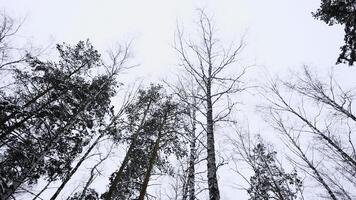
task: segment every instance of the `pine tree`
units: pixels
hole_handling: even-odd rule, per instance
[[[6,199],[22,187],[34,184],[41,177],[50,179],[54,177],[65,178],[71,169],[71,163],[87,144],[95,133],[95,128],[101,125],[104,121],[106,114],[110,112],[110,99],[115,93],[116,82],[112,77],[105,75],[89,76],[90,68],[97,68],[101,66],[100,55],[88,41],[80,42],[74,47],[65,44],[56,46],[60,56],[59,62],[42,61],[35,57],[28,56],[26,68],[13,70],[16,87],[15,91],[3,91],[0,100],[0,146],[2,150],[0,172],[2,179],[0,183],[2,189],[0,195],[2,199]]]
[[[276,157],[276,151],[269,151],[265,145],[260,142],[253,149],[249,159],[251,160],[254,174],[250,179],[250,187],[247,191],[250,196],[250,200],[267,200],[271,199],[286,200],[291,200],[296,199],[302,183],[295,170],[291,173],[286,173],[283,168],[277,165],[275,155]]]
[[[323,21],[331,26],[335,24],[345,25],[344,29],[345,33],[344,40],[345,44],[340,48],[341,52],[337,60],[337,64],[340,63],[346,63],[351,66],[356,62],[356,0],[322,0],[320,7],[313,15],[314,17]]]
[[[174,154],[178,156],[183,156],[185,152],[181,147],[178,133],[180,128],[180,116],[178,104],[172,100],[170,96],[166,94],[161,85],[152,85],[146,90],[140,90],[136,102],[129,106],[126,111],[127,115],[126,120],[122,123],[126,124],[121,132],[122,138],[129,146],[124,158],[117,172],[113,173],[110,179],[110,183],[108,192],[104,193],[102,197],[107,200],[116,199],[141,199],[145,196],[150,178],[154,171],[158,170],[165,173],[169,173],[170,167],[168,160],[168,156]]]

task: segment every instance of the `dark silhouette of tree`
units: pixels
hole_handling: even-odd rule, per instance
[[[183,36],[183,33],[178,28],[175,48],[179,57],[182,68],[190,75],[201,92],[194,97],[205,103],[204,108],[196,110],[206,118],[203,127],[207,137],[206,145],[207,151],[207,172],[209,196],[209,200],[220,200],[220,195],[217,176],[217,167],[216,160],[214,127],[220,122],[229,122],[228,117],[236,103],[230,100],[229,96],[243,90],[241,78],[245,73],[245,67],[240,74],[236,75],[228,71],[237,61],[238,55],[244,46],[242,42],[237,46],[232,45],[227,48],[223,48],[215,34],[214,26],[211,19],[200,9],[198,23],[199,35],[197,40],[190,39],[186,40]],[[215,107],[226,99],[223,110],[219,110]]]
[[[345,44],[340,48],[341,52],[337,60],[337,64],[340,63],[346,63],[351,66],[353,65],[356,60],[356,0],[322,0],[320,7],[313,15],[316,19],[322,20],[330,26],[336,24],[344,25],[344,29],[345,33],[344,40]]]
[[[56,192],[52,195],[51,200],[55,200],[59,194],[68,182],[87,158],[96,145],[98,144],[103,137],[108,136],[113,136],[117,135],[117,130],[119,125],[118,123],[123,114],[126,107],[130,105],[131,101],[131,94],[127,94],[125,98],[123,103],[120,109],[119,109],[115,115],[114,112],[113,107],[110,108],[110,112],[107,114],[111,115],[109,122],[105,125],[102,121],[97,138],[92,143],[70,172],[66,176],[62,181],[61,185],[57,188]],[[112,63],[110,66],[106,66],[105,69],[108,77],[110,77],[105,84],[109,84],[109,80],[110,81],[114,80],[112,78],[116,79],[116,78],[122,71],[124,69],[131,68],[125,66],[129,57],[129,47],[119,47],[119,49],[114,55],[111,51],[111,55]],[[101,90],[97,92],[102,92]]]
[[[302,185],[301,179],[300,179],[295,170],[291,173],[286,173],[283,168],[278,166],[275,158],[276,152],[267,150],[266,146],[262,143],[258,143],[252,150],[251,158],[250,158],[253,163],[253,167],[254,175],[250,179],[250,187],[247,191],[249,194],[251,200],[266,200],[271,199],[286,200],[290,200],[297,199],[299,189]]]
[[[113,173],[110,179],[109,191],[103,194],[103,199],[143,199],[146,195],[148,184],[151,176],[155,168],[162,172],[169,173],[169,167],[168,156],[174,154],[179,157],[184,155],[185,151],[182,149],[180,139],[178,135],[180,128],[180,111],[179,106],[167,93],[166,95],[161,85],[152,85],[146,90],[139,90],[136,102],[126,108],[127,118],[122,122],[127,126],[123,126],[122,133],[123,140],[127,142],[129,146],[121,165],[117,172]]]
[[[41,177],[51,180],[55,177],[64,179],[70,172],[72,162],[87,144],[95,133],[95,127],[100,127],[110,110],[110,98],[114,96],[117,83],[114,77],[106,74],[90,75],[90,69],[102,67],[100,56],[89,42],[80,42],[74,47],[65,44],[56,46],[60,56],[59,62],[43,61],[29,55],[26,61],[28,67],[23,69],[14,69],[14,77],[17,88],[13,91],[3,91],[0,100],[1,111],[0,116],[0,146],[2,150],[0,172],[2,178],[0,182],[1,188],[0,197],[6,199],[15,194],[24,184],[32,185]]]

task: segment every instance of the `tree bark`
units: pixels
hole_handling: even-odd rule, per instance
[[[144,181],[141,188],[140,193],[138,200],[144,200],[144,196],[145,197],[148,185],[152,170],[156,160],[158,154],[159,146],[161,139],[161,133],[160,133],[156,141],[150,157],[149,162],[148,168],[145,175]]]
[[[213,110],[212,106],[211,87],[211,80],[208,80],[207,87],[207,96],[206,100],[207,106],[207,117],[206,115],[207,121],[207,174],[208,180],[209,196],[209,200],[219,200],[220,198],[217,176],[216,171],[217,171],[215,155],[215,148],[214,131]]]
[[[195,200],[195,169],[196,151],[196,134],[195,136],[196,128],[196,112],[195,108],[193,108],[192,119],[193,117],[192,124],[191,140],[190,145],[190,154],[189,163],[188,178],[187,182],[188,188],[188,192],[189,200]]]
[[[144,196],[145,197],[148,185],[152,170],[156,160],[158,154],[160,142],[161,141],[163,128],[166,122],[167,118],[167,113],[164,114],[162,125],[161,123],[158,132],[158,137],[155,142],[155,144],[150,157],[147,170],[145,176],[140,192],[140,194],[138,200],[144,200]]]

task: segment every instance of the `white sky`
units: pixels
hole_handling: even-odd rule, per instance
[[[343,28],[339,26],[328,26],[324,23],[313,18],[311,12],[317,10],[321,0],[205,0],[181,0],[177,1],[167,0],[75,0],[0,0],[0,9],[9,15],[19,19],[27,18],[19,34],[35,42],[34,44],[46,46],[51,40],[55,43],[65,42],[73,44],[80,40],[90,39],[96,48],[102,51],[114,46],[118,42],[133,40],[135,61],[142,65],[127,76],[133,80],[138,77],[144,76],[149,80],[157,80],[165,77],[167,73],[175,70],[177,62],[176,56],[171,46],[177,21],[185,26],[185,32],[193,31],[192,22],[197,16],[196,8],[204,8],[214,17],[219,33],[224,41],[238,40],[242,34],[247,33],[246,41],[248,46],[243,55],[243,63],[256,64],[249,76],[249,79],[259,79],[259,73],[267,70],[272,74],[278,73],[282,74],[290,70],[296,70],[304,64],[311,65],[312,69],[326,73],[330,71],[339,53],[339,48],[343,42]],[[345,78],[347,84],[356,85],[352,74],[355,74],[355,68],[350,68],[346,66],[338,66],[334,68],[336,73]],[[235,199],[240,192],[232,191],[227,185],[222,184],[222,200]],[[250,108],[252,119],[254,114]]]
[[[248,59],[257,64],[262,64],[269,68],[280,69],[298,66],[302,64],[309,64],[328,67],[334,63],[338,54],[338,48],[342,44],[343,34],[342,28],[336,26],[330,27],[319,21],[313,19],[311,14],[319,5],[320,0],[272,0],[268,1],[248,0],[222,0],[216,1],[210,0],[202,1],[182,0],[178,1],[160,0],[143,1],[135,0],[63,0],[59,1],[39,0],[0,0],[2,10],[17,18],[26,18],[22,33],[25,37],[31,37],[38,44],[46,45],[49,41],[75,43],[79,40],[90,39],[99,50],[108,49],[117,42],[132,40],[134,41],[136,59],[142,64],[141,70],[157,75],[161,69],[171,68],[175,66],[176,61],[174,56],[174,52],[170,46],[173,42],[173,37],[177,20],[181,23],[191,23],[196,15],[195,9],[199,7],[206,8],[214,17],[220,34],[224,34],[224,40],[237,39],[247,31],[247,42],[249,46],[247,50]],[[191,30],[188,25],[187,32]]]

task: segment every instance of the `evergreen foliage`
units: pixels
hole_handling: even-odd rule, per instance
[[[116,81],[107,75],[90,76],[90,69],[101,67],[100,56],[90,43],[81,41],[74,47],[65,44],[56,46],[60,56],[58,62],[42,61],[37,57],[28,56],[25,68],[18,68],[14,70],[15,87],[14,91],[2,91],[0,98],[0,131],[1,160],[0,173],[2,178],[0,182],[1,188],[1,195],[7,196],[13,193],[24,183],[32,185],[41,177],[52,179],[56,177],[65,177],[71,169],[72,162],[82,151],[96,132],[96,128],[103,124],[105,117],[110,112],[110,98],[115,95]]]
[[[250,179],[250,188],[247,190],[250,196],[250,200],[267,200],[271,199],[286,200],[290,200],[297,199],[297,195],[302,185],[301,179],[298,176],[296,170],[290,173],[286,173],[283,168],[280,167],[276,161],[276,151],[268,151],[267,147],[262,143],[258,143],[252,151],[253,153],[250,159],[253,163],[252,168],[253,166],[254,175]]]
[[[340,48],[341,52],[337,60],[337,64],[340,63],[346,63],[351,66],[356,62],[356,0],[322,0],[320,7],[313,15],[316,18],[323,21],[331,26],[337,24],[344,25],[344,29],[345,33],[344,40],[345,44]]]

